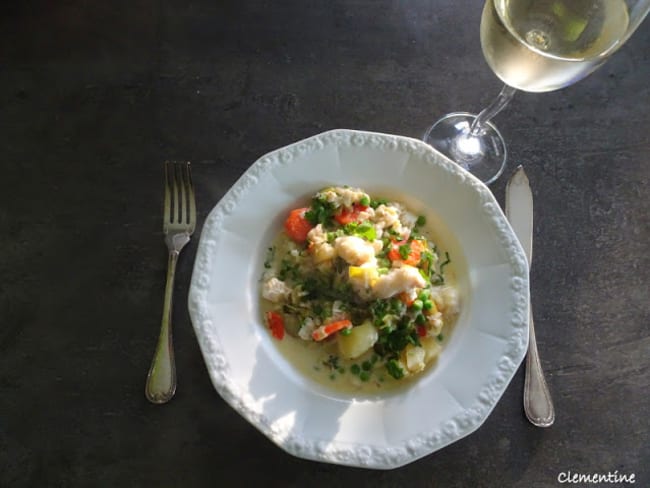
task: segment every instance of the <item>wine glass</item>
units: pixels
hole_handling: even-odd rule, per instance
[[[461,112],[448,114],[433,125],[424,136],[424,140],[487,184],[496,180],[504,169],[506,160],[506,147],[502,136],[490,120],[508,104],[517,90],[532,92],[545,92],[559,89],[581,80],[599,67],[626,42],[650,10],[650,0],[486,0],[481,20],[480,33],[482,49],[487,63],[505,85],[494,101],[477,115]]]

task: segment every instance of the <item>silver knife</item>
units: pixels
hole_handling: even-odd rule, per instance
[[[535,336],[531,305],[529,309],[529,344],[526,362],[526,369],[524,389],[524,409],[526,416],[531,423],[540,427],[547,427],[552,425],[555,419],[555,413],[553,404],[540,362]],[[532,257],[533,223],[533,199],[528,179],[522,166],[519,166],[509,180],[506,187],[506,215],[525,252],[530,268]]]

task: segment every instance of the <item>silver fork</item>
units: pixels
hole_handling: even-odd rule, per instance
[[[188,243],[196,225],[196,214],[195,197],[189,162],[165,162],[164,168],[165,178],[163,231],[165,235],[165,242],[169,250],[167,275],[161,329],[153,359],[146,379],[145,394],[147,399],[153,403],[160,404],[168,402],[175,395],[176,385],[176,374],[171,327],[174,280],[177,261],[181,250]]]

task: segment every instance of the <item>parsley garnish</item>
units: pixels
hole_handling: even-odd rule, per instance
[[[335,210],[333,205],[325,199],[313,198],[311,204],[310,209],[305,214],[305,218],[313,225],[322,224],[326,226],[331,223]]]
[[[275,254],[275,246],[274,246],[267,248],[267,254],[266,259],[264,263],[264,268],[268,269],[271,268],[272,264],[271,264],[274,258]]]
[[[389,374],[394,378],[399,380],[399,379],[403,378],[404,374],[404,372],[395,359],[392,359],[386,363],[386,368]]]
[[[398,249],[400,256],[403,260],[407,260],[411,252],[411,248],[410,244],[406,244],[400,245]]]

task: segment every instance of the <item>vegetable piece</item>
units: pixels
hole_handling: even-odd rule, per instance
[[[442,349],[442,347],[435,337],[426,337],[421,339],[421,344],[425,351],[425,362],[429,362],[436,357],[437,357]]]
[[[284,224],[285,230],[289,237],[294,241],[298,243],[304,243],[307,239],[307,235],[312,228],[314,227],[305,216],[305,214],[310,208],[299,208],[291,211]]]
[[[412,240],[410,243],[404,240],[400,241],[394,242],[387,256],[391,261],[400,261],[404,264],[415,266],[419,264],[421,258],[422,252],[427,249],[426,243],[420,240]]]
[[[285,332],[284,321],[282,315],[276,312],[270,311],[266,313],[266,318],[267,324],[271,332],[272,336],[279,340],[283,339]]]
[[[405,349],[403,353],[403,359],[407,369],[411,372],[418,372],[423,370],[425,366],[425,359],[426,353],[424,348],[416,346],[409,344]]]
[[[335,220],[341,225],[345,225],[350,223],[359,221],[359,214],[364,211],[369,207],[358,203],[354,203],[352,208],[343,207],[340,212],[334,215]]]
[[[320,341],[339,331],[343,329],[352,327],[351,321],[347,319],[337,321],[328,323],[321,326],[314,330],[312,334],[313,341]]]
[[[376,267],[367,266],[369,267],[348,266],[348,276],[350,283],[358,289],[371,288],[378,278],[378,271]]]
[[[331,221],[334,211],[334,207],[327,200],[316,197],[312,199],[311,206],[305,214],[305,218],[312,224],[315,226],[318,224],[328,225]]]
[[[344,357],[348,359],[353,359],[358,358],[374,346],[378,339],[378,333],[376,329],[370,321],[366,321],[362,325],[352,328],[351,333],[346,336],[339,336],[338,341],[339,353]]]
[[[376,239],[376,229],[369,221],[365,221],[361,223],[353,222],[344,225],[343,230],[346,235],[355,235],[371,242]]]
[[[406,292],[401,292],[398,296],[399,299],[408,307],[409,307],[413,304],[416,299],[413,295],[412,293]]]
[[[399,362],[394,359],[390,359],[386,364],[386,368],[389,374],[394,378],[399,380],[404,377],[404,371]]]

